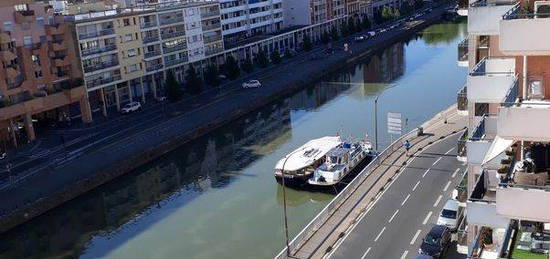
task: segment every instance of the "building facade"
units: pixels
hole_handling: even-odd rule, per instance
[[[469,128],[459,142],[459,158],[467,161],[467,181],[466,222],[464,230],[467,237],[468,255],[472,258],[520,258],[517,254],[548,253],[550,247],[545,243],[548,238],[550,217],[550,190],[548,170],[550,166],[550,135],[547,130],[550,120],[550,76],[550,45],[547,31],[550,26],[549,10],[550,2],[542,1],[506,1],[484,0],[480,1],[470,1],[468,10],[461,10],[459,14],[468,15],[468,39],[459,45],[459,64],[469,66],[466,86],[458,93],[459,114],[468,116]]]
[[[0,2],[0,57],[2,65],[0,69],[0,93],[2,100],[0,108],[0,149],[4,149],[22,144],[35,139],[36,132],[60,121],[64,121],[73,116],[81,116],[83,121],[90,122],[91,116],[87,96],[82,80],[83,76],[78,65],[78,57],[72,27],[54,14],[52,9],[46,8],[43,4],[29,0],[6,0]]]

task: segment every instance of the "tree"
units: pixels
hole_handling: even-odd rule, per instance
[[[214,65],[210,65],[207,69],[204,78],[206,83],[211,86],[214,87],[215,87],[219,86],[221,82],[220,81],[218,68]]]
[[[339,34],[337,29],[336,26],[332,26],[331,31],[331,36],[332,40],[336,41],[337,40],[339,39]]]
[[[188,70],[187,70],[185,79],[187,88],[191,94],[195,95],[200,93],[201,91],[202,93],[202,82],[197,73],[194,67],[191,65]]]
[[[267,67],[269,64],[269,60],[265,51],[261,50],[257,53],[257,62],[260,67],[263,68]]]
[[[303,40],[303,48],[305,51],[309,51],[312,50],[313,46],[310,38],[308,35],[304,35]]]
[[[394,19],[398,19],[400,16],[400,12],[398,8],[394,8],[392,14],[392,18]]]
[[[226,59],[225,64],[224,62],[223,68],[224,74],[225,72],[229,79],[233,80],[237,79],[240,75],[240,69],[236,60],[232,55],[229,55]]]
[[[365,30],[367,30],[371,28],[371,24],[370,20],[369,20],[367,15],[365,15],[362,20],[362,28]]]
[[[423,0],[414,0],[414,9],[416,9],[417,10],[422,8],[424,4]]]
[[[284,57],[289,58],[293,57],[292,56],[292,52],[291,54],[290,48],[287,47],[285,50],[284,55]]]
[[[172,71],[170,70],[169,70],[166,77],[165,86],[166,95],[169,101],[174,102],[179,101],[182,97],[182,93],[180,84],[177,81]]]
[[[254,68],[252,61],[248,58],[241,62],[241,67],[244,72],[249,73],[253,72]]]
[[[400,9],[400,13],[404,15],[408,15],[408,14],[412,13],[413,9],[413,8],[408,1],[405,1],[402,5]]]
[[[279,64],[281,62],[281,58],[280,53],[276,50],[274,50],[271,54],[271,62],[274,64]]]
[[[383,21],[388,21],[392,19],[393,17],[393,13],[392,9],[388,6],[387,5],[383,7],[381,15]]]
[[[352,33],[356,31],[354,19],[353,17],[349,17],[347,23],[347,29],[349,33]]]
[[[328,32],[326,31],[324,31],[321,36],[321,40],[324,44],[328,44],[330,41],[330,36]]]
[[[348,32],[348,27],[346,22],[342,22],[341,25],[340,31],[342,36],[345,36],[343,37],[347,36],[349,31]]]

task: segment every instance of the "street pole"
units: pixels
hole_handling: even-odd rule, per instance
[[[377,105],[378,99],[380,95],[379,95],[375,98],[374,103],[374,121],[375,141],[375,151],[378,152],[378,133],[377,112]]]
[[[281,171],[282,182],[283,194],[283,209],[285,238],[286,250],[287,257],[290,257],[289,236],[288,231],[287,204],[286,206],[286,195],[285,174],[285,167],[286,163],[288,160],[296,151],[294,151],[288,155],[283,163]]]

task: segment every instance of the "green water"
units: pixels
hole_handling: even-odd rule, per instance
[[[393,136],[386,134],[386,112],[401,112],[408,122],[404,129],[410,130],[456,101],[456,93],[463,86],[466,70],[457,66],[457,43],[466,36],[465,22],[436,24],[410,39],[393,45],[341,72],[327,77],[320,82],[283,100],[279,100],[250,115],[205,136],[132,173],[72,201],[0,237],[0,258],[58,257],[68,258],[270,258],[283,247],[281,187],[273,179],[272,170],[278,159],[310,139],[338,133],[344,136],[363,137],[367,132],[372,139],[374,133],[373,98],[380,93],[378,109],[380,147],[387,145]],[[292,237],[314,217],[334,195],[290,190],[288,194],[290,232]]]

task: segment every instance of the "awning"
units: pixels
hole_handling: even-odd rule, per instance
[[[504,139],[498,136],[496,136],[492,143],[483,160],[482,165],[483,165],[490,162],[494,159],[501,154],[513,144],[513,140],[510,140]]]

